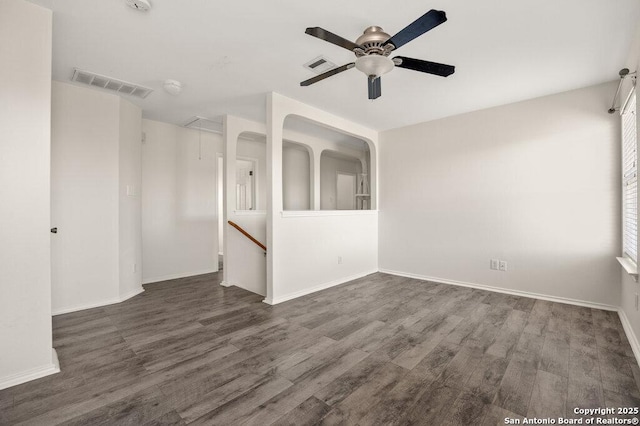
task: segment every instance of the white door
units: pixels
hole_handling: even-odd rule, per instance
[[[337,172],[337,210],[355,210],[356,206],[355,193],[356,195],[356,175]]]
[[[238,159],[236,163],[236,210],[254,210],[254,165],[252,161]]]

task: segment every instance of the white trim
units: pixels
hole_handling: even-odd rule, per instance
[[[52,360],[51,364],[39,367],[20,373],[9,376],[0,381],[0,390],[15,386],[24,383],[50,375],[55,374],[60,372],[60,366],[56,350],[52,348]]]
[[[637,363],[640,365],[640,344],[633,330],[630,322],[626,314],[622,308],[619,308],[618,311],[619,316],[624,330],[633,352]]]
[[[342,278],[332,281],[307,289],[302,290],[278,297],[265,298],[262,302],[271,305],[275,305],[290,300],[320,291],[366,276],[377,272],[377,270],[372,270],[367,272],[361,273],[347,277]]]
[[[83,305],[75,306],[75,307],[56,310],[52,312],[52,316],[55,316],[75,312],[90,309],[106,306],[119,303],[122,301],[119,299],[111,299],[96,303],[91,303]]]
[[[206,274],[218,272],[217,266],[216,268],[197,271],[187,272],[156,277],[147,278],[143,279],[142,284],[148,284],[160,282],[170,280],[189,277]]]
[[[111,305],[120,303],[125,301],[145,291],[143,287],[139,287],[131,292],[117,298],[104,301],[96,303],[91,303],[70,308],[60,309],[52,312],[52,316],[55,316],[75,312],[90,309]]]
[[[145,290],[141,285],[139,288],[135,289],[130,292],[120,296],[119,302],[122,302],[127,300],[145,291]]]
[[[266,210],[234,210],[232,215],[239,216],[266,216],[267,213]]]
[[[377,215],[379,211],[375,210],[309,210],[307,211],[281,211],[280,213],[282,218],[295,217],[312,217],[335,216],[350,216]]]
[[[623,257],[616,257],[617,260],[621,265],[626,272],[633,278],[635,282],[638,282],[638,271],[636,263],[631,259],[625,256]]]
[[[265,296],[265,294],[264,293],[260,293],[256,291],[252,290],[241,285],[236,283],[231,283],[222,281],[226,284],[224,284],[220,283],[225,287],[230,287],[234,286],[243,290],[245,290],[254,294],[261,296]]]
[[[495,292],[525,297],[585,307],[611,311],[616,311],[620,310],[617,306],[587,301],[556,296],[547,295],[518,290],[514,290],[474,283],[458,281],[434,277],[425,276],[417,274],[407,273],[384,269],[380,269],[380,272],[403,277],[412,278],[433,282],[480,289]]]

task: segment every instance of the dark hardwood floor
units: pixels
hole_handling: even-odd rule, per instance
[[[254,425],[358,424],[363,425],[410,424],[504,425],[504,417],[575,417],[573,407],[636,407],[640,405],[640,372],[616,313],[380,274],[373,275],[273,307],[261,303],[261,297],[237,288],[221,288],[217,274],[146,285],[146,292],[120,304],[54,317],[54,340],[63,372],[0,392],[0,424],[155,425],[185,424]]]

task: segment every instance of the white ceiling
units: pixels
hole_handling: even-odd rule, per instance
[[[390,2],[379,0],[364,0],[308,2],[297,0],[260,1],[256,0],[151,0],[153,9],[145,14],[126,7],[124,0],[31,0],[54,11],[53,75],[55,80],[68,81],[76,67],[156,89],[146,100],[130,99],[142,107],[146,118],[181,124],[193,116],[213,117],[228,113],[263,121],[265,117],[265,93],[274,91],[379,130],[388,129],[614,80],[627,57],[640,15],[639,0],[489,0],[481,1],[447,0]],[[446,11],[449,21],[398,50],[400,55],[456,65],[456,74],[443,78],[397,68],[382,79],[382,97],[374,101],[367,100],[366,77],[355,68],[309,87],[299,87],[299,82],[315,75],[301,66],[321,53],[340,66],[355,59],[351,52],[304,34],[306,26],[319,26],[354,41],[368,25],[379,25],[392,35],[431,8]],[[183,82],[184,91],[177,98],[162,91],[162,82],[169,78]]]

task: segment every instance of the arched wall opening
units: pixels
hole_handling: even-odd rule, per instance
[[[376,272],[378,267],[377,261],[378,213],[375,209],[377,204],[377,150],[378,132],[302,103],[272,92],[267,99],[267,159],[270,197],[267,215],[267,288],[266,303],[275,304],[327,288]],[[321,164],[323,152],[328,150],[348,155],[354,151],[361,153],[350,157],[360,158],[363,151],[368,153],[368,161],[360,161],[360,172],[367,166],[369,177],[369,210],[359,210],[350,208],[339,210],[321,210]],[[310,150],[310,188],[311,210],[293,211],[285,209],[283,178],[285,174],[284,149],[285,141],[303,142]],[[348,141],[355,143],[350,148]]]
[[[370,210],[373,204],[371,195],[372,183],[372,158],[371,151],[376,148],[366,139],[326,125],[296,114],[289,114],[283,120],[282,167],[283,193],[283,210]],[[301,190],[302,180],[306,177],[307,161],[309,170],[309,189],[310,207],[299,209],[292,207],[290,190],[293,184]],[[299,152],[297,162],[291,161],[290,154],[291,141],[307,149],[308,159]],[[351,187],[349,199],[337,206],[337,189],[339,179],[343,188]],[[297,177],[297,182],[290,179],[293,175]],[[306,196],[306,191],[298,191]]]
[[[267,171],[266,128],[264,124],[232,116],[224,116],[223,134],[225,146],[225,183],[224,254],[223,285],[239,287],[261,295],[266,295],[266,264],[265,251],[228,222],[231,221],[248,233],[262,244],[266,244],[266,220],[268,200]]]

